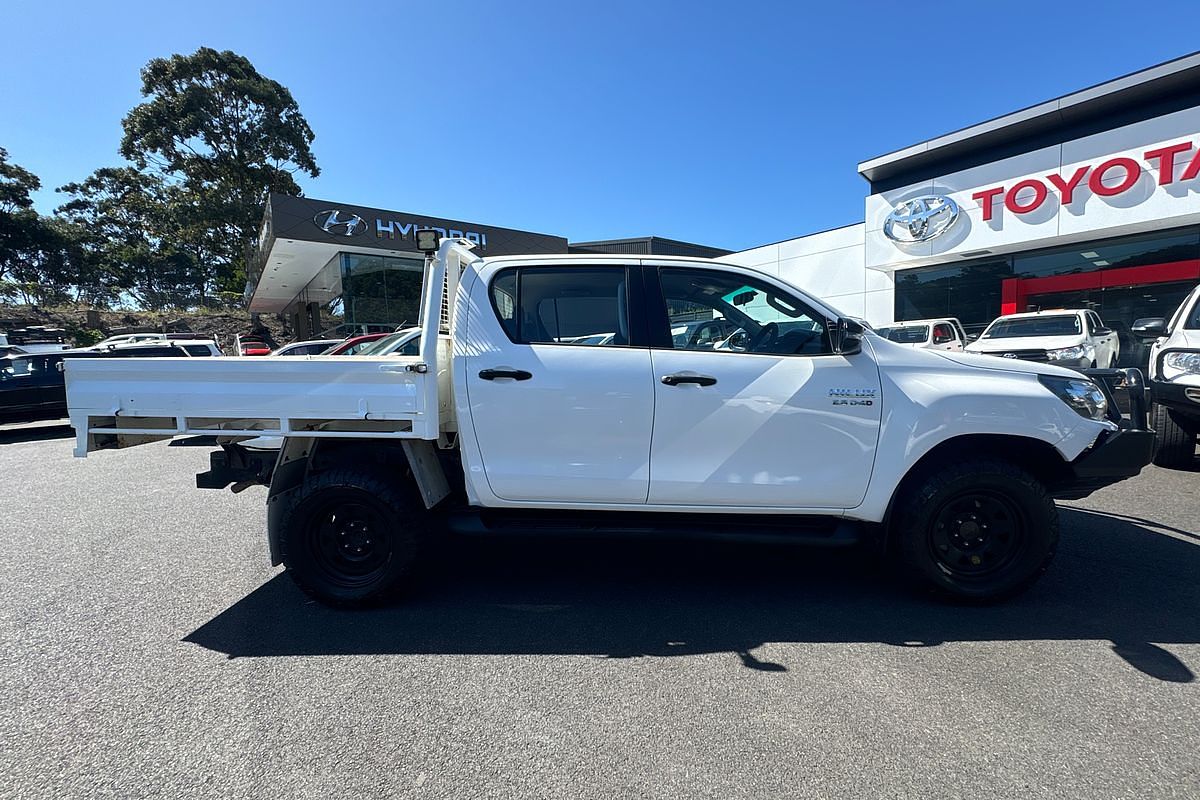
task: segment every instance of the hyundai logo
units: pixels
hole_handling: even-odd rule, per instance
[[[944,233],[955,223],[959,214],[959,207],[952,199],[939,195],[929,195],[908,200],[896,205],[884,222],[883,233],[891,240],[902,244],[928,241]]]
[[[339,210],[324,210],[314,216],[313,222],[326,233],[345,236],[356,236],[366,231],[368,224],[360,217],[353,214],[344,214]]]

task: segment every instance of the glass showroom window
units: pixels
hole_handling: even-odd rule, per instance
[[[356,254],[343,254],[342,271],[342,301],[346,323],[359,324],[385,324],[391,326],[416,323],[419,313],[423,266],[421,260]]]

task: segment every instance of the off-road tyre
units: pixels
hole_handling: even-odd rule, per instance
[[[286,570],[301,590],[323,604],[338,607],[373,606],[393,601],[412,586],[429,531],[430,519],[413,483],[402,476],[393,477],[350,467],[340,467],[312,476],[300,489],[281,521],[280,550]]]
[[[1160,404],[1154,404],[1151,413],[1151,423],[1157,434],[1153,463],[1158,466],[1173,469],[1189,469],[1193,466],[1196,447],[1196,426],[1189,421],[1181,419],[1182,415]]]
[[[1046,571],[1056,551],[1059,537],[1058,510],[1041,481],[1009,461],[983,458],[955,463],[915,477],[899,499],[893,523],[893,540],[903,572],[912,584],[950,600],[973,604],[985,604],[1009,598],[1027,589]]]

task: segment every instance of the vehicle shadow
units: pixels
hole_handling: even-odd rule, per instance
[[[425,587],[397,606],[361,611],[336,611],[307,600],[284,574],[278,575],[183,639],[234,657],[352,654],[578,654],[611,658],[658,657],[724,652],[738,655],[746,668],[786,672],[788,665],[760,661],[752,652],[765,643],[883,643],[903,647],[924,647],[963,641],[1096,640],[1111,642],[1112,651],[1142,673],[1164,681],[1189,682],[1195,678],[1188,666],[1156,643],[1200,643],[1200,543],[1130,519],[1063,508],[1063,543],[1053,569],[1028,594],[989,608],[950,605],[909,592],[873,561],[857,553],[816,551],[780,546],[524,539],[454,541]]]
[[[0,445],[14,444],[70,438],[74,436],[74,429],[68,424],[64,422],[60,424],[48,425],[31,425],[19,427],[0,427]]]

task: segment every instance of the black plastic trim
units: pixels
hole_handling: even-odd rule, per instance
[[[1136,475],[1151,462],[1155,446],[1156,434],[1153,430],[1140,430],[1130,429],[1102,435],[1100,441],[1069,465],[1072,479],[1051,488],[1051,494],[1058,499],[1081,499],[1099,489]]]
[[[726,540],[743,542],[800,544],[830,547],[850,547],[864,540],[864,524],[834,516],[794,516],[606,511],[503,509],[470,508],[450,513],[447,517],[448,528],[453,532],[466,535],[495,535],[577,537],[584,538],[622,536],[652,539],[705,540]]]

